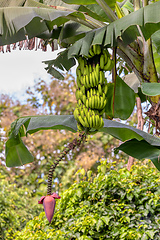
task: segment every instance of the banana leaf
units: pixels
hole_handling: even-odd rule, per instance
[[[72,115],[57,115],[53,116],[33,116],[23,117],[18,119],[12,123],[10,136],[6,144],[6,164],[8,167],[19,166],[33,161],[33,157],[24,144],[21,138],[28,134],[32,134],[36,132],[41,130],[56,129],[63,129],[75,132],[77,131],[77,123]],[[156,162],[156,167],[159,166],[158,163],[160,144],[160,139],[145,132],[130,126],[114,121],[104,119],[104,127],[99,131],[109,134],[125,143],[130,140],[131,141],[136,141],[136,146],[139,150],[137,152],[136,158],[141,159],[141,157],[144,157],[143,150],[144,152],[144,145],[149,149],[151,149],[154,157],[154,162]],[[129,149],[130,145],[125,148],[121,149],[123,151],[127,153],[131,154],[131,150]],[[145,158],[150,158],[151,156],[148,150],[148,156],[146,153]]]

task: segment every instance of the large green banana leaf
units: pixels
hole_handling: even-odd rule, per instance
[[[75,132],[77,131],[77,123],[72,115],[58,115],[54,116],[33,116],[23,117],[18,119],[12,123],[11,133],[9,139],[6,144],[6,163],[8,167],[19,166],[33,161],[33,156],[29,152],[20,137],[24,137],[27,134],[31,134],[36,132],[40,130],[55,129],[63,129]],[[160,139],[145,132],[130,126],[114,121],[104,119],[104,127],[99,131],[109,134],[125,143],[121,145],[118,149],[123,151],[137,158],[141,159],[146,158],[150,158],[158,169],[160,170],[159,156],[160,152]],[[136,147],[138,150],[136,155],[135,151]],[[128,142],[134,144],[128,144]]]
[[[49,29],[47,24],[51,23],[51,25],[58,24],[58,22],[62,24],[71,19],[76,21],[81,20],[80,23],[87,24],[91,27],[84,14],[71,8],[67,10],[58,10],[52,7],[47,7],[46,5],[38,3],[32,0],[28,0],[23,7],[0,7],[0,45],[3,45],[20,41],[20,40],[24,39],[26,34],[31,38],[39,35],[45,31]],[[85,48],[89,49],[90,45],[94,44],[97,42],[103,44],[112,46],[116,44],[119,37],[122,37],[126,44],[127,44],[134,40],[138,33],[136,25],[139,25],[144,35],[145,39],[147,39],[155,32],[160,29],[160,16],[159,12],[160,6],[160,2],[156,2],[124,17],[115,21],[110,24],[103,27],[99,30],[100,29],[91,30],[94,32],[94,36],[92,42],[88,44],[87,43]],[[75,54],[75,50],[73,54],[72,48],[70,51],[70,55]],[[97,41],[93,40],[97,37]],[[98,21],[99,25],[102,22]],[[90,32],[86,34],[91,34]]]

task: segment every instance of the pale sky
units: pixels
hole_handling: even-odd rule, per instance
[[[57,51],[53,52],[52,53],[49,49],[47,52],[42,52],[42,50],[33,51],[27,50],[13,50],[12,52],[2,53],[0,53],[0,94],[6,94],[10,95],[15,96],[24,100],[25,96],[24,96],[26,89],[30,86],[31,88],[34,84],[34,80],[40,78],[44,80],[49,80],[51,76],[52,75],[48,74],[46,70],[44,69],[47,65],[43,64],[41,61],[54,59],[56,57]]]

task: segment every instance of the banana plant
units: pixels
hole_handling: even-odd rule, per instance
[[[47,72],[59,79],[63,79],[63,71],[67,71],[75,65],[78,59],[79,64],[77,72],[77,98],[78,110],[75,110],[74,115],[64,116],[33,116],[23,117],[18,119],[12,123],[9,139],[6,143],[6,163],[8,167],[19,166],[33,161],[33,157],[24,144],[21,138],[30,134],[34,133],[42,129],[65,129],[74,132],[78,130],[83,134],[70,145],[68,147],[52,167],[52,171],[58,163],[67,152],[82,143],[86,137],[86,134],[93,134],[98,131],[110,134],[123,142],[115,151],[121,150],[138,159],[150,158],[159,171],[160,165],[159,159],[160,153],[160,139],[139,129],[114,121],[117,118],[124,120],[128,119],[134,109],[136,96],[146,99],[150,102],[151,110],[147,115],[152,119],[156,120],[156,125],[159,130],[158,120],[160,116],[158,111],[159,107],[160,87],[159,79],[160,69],[159,61],[160,43],[160,16],[159,12],[160,6],[160,1],[138,0],[133,1],[131,0],[118,1],[114,0],[90,0],[86,1],[82,0],[21,0],[11,1],[0,1],[0,39],[1,51],[10,50],[16,47],[18,42],[21,48],[30,49],[37,48],[35,38],[40,39],[42,48],[46,50],[47,43],[51,45],[53,50],[57,49],[58,44],[63,49],[56,59],[45,61]],[[125,70],[123,80],[118,74],[117,69],[120,64],[117,60],[119,56],[123,64]],[[97,67],[95,78],[92,76],[87,79],[83,76],[84,66],[85,71],[92,72],[86,69],[92,69]],[[112,82],[108,83],[104,77],[106,71],[112,71]],[[97,111],[91,112],[88,118],[85,116],[79,116],[88,109],[97,109]],[[109,67],[101,55],[107,56],[108,61],[112,62]],[[96,82],[98,72],[102,72],[100,77],[102,82]],[[51,196],[51,190],[47,193]],[[94,79],[89,82],[88,79]],[[85,120],[80,118],[86,117]],[[112,58],[110,54],[112,51]],[[92,118],[91,122],[88,121]],[[52,173],[49,177],[50,180]]]

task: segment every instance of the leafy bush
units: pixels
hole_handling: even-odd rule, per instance
[[[49,225],[43,211],[39,216],[28,222],[26,226],[21,232],[17,232],[14,239],[17,240],[28,239],[32,240],[37,239],[43,240],[48,239],[73,239],[83,240],[108,239],[115,239],[119,240],[128,239],[155,239],[153,240],[160,239],[159,228],[160,230],[160,202],[159,198],[160,190],[160,175],[155,168],[150,167],[149,164],[140,166],[141,165],[134,165],[130,173],[124,168],[118,170],[112,169],[114,165],[107,164],[107,161],[102,161],[100,166],[98,168],[98,175],[94,178],[89,170],[86,175],[83,169],[78,171],[77,175],[81,178],[79,182],[75,182],[70,188],[63,193],[61,199],[57,200],[56,211],[51,224]]]
[[[13,235],[16,231],[21,230],[26,224],[26,222],[33,218],[40,213],[40,206],[37,205],[37,200],[34,199],[31,194],[33,192],[27,188],[22,186],[21,188],[17,188],[17,185],[14,176],[11,183],[10,181],[10,177],[8,176],[9,172],[2,166],[0,166],[0,239],[8,239],[6,240],[12,239]]]

